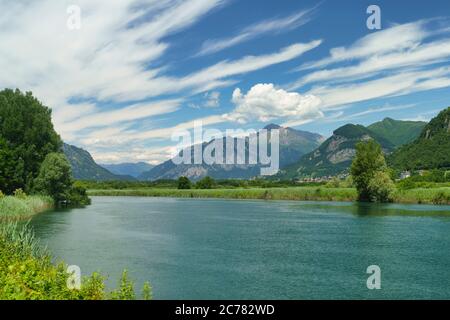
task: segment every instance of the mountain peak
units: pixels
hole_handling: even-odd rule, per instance
[[[281,129],[283,128],[279,125],[272,123],[264,127],[264,129],[269,130],[277,129]]]

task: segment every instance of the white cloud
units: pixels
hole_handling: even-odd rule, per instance
[[[316,87],[312,89],[309,93],[319,96],[323,101],[323,105],[325,108],[375,99],[384,97],[409,94],[409,93],[441,88],[450,86],[450,67],[443,67],[430,70],[405,72],[387,76],[364,82],[347,84]]]
[[[349,47],[339,47],[331,49],[329,57],[325,58],[321,60],[303,65],[298,70],[323,67],[332,64],[344,61],[366,58],[395,51],[399,51],[411,48],[419,44],[425,38],[431,34],[424,29],[426,21],[417,21],[419,22],[408,23],[399,25],[376,32],[367,35],[357,41]]]
[[[297,71],[307,72],[312,69],[320,69],[316,71],[311,71],[290,85],[286,86],[287,90],[296,90],[308,84],[313,85],[308,93],[319,96],[323,101],[323,108],[327,109],[358,102],[398,95],[404,95],[416,92],[442,88],[450,86],[450,77],[448,63],[450,56],[450,30],[443,28],[428,32],[429,21],[419,21],[395,26],[384,30],[369,34],[347,47],[341,47],[332,49],[329,56],[321,60],[303,65]],[[435,39],[437,34],[447,36],[443,38]],[[332,66],[336,64],[341,64],[337,67]]]
[[[320,41],[303,44],[295,44],[272,53],[255,56],[248,56],[232,61],[222,61],[186,75],[177,77],[166,75],[168,64],[152,68],[152,63],[162,58],[170,46],[165,38],[194,24],[205,15],[229,2],[224,0],[124,0],[118,1],[100,0],[94,1],[86,0],[68,1],[43,0],[39,1],[0,1],[0,87],[20,88],[25,91],[31,91],[45,104],[53,109],[53,119],[63,138],[76,142],[81,130],[96,128],[106,131],[106,126],[117,125],[138,120],[175,111],[179,105],[172,100],[164,102],[141,104],[137,102],[164,95],[178,93],[184,96],[211,91],[206,106],[217,106],[220,96],[213,90],[236,83],[231,77],[254,71],[296,58],[319,45]],[[67,28],[67,6],[76,4],[82,9],[81,30],[72,31]],[[120,107],[114,110],[103,110],[104,105],[116,106],[120,102]],[[88,102],[72,103],[74,97]]]
[[[230,113],[223,116],[230,121],[236,121],[240,123],[245,123],[251,120],[255,120],[265,122],[289,117],[289,119],[304,120],[314,119],[324,116],[319,108],[321,101],[317,96],[311,95],[304,95],[294,92],[288,92],[284,90],[275,88],[273,84],[257,84],[250,89],[247,94],[243,94],[240,89],[236,89],[233,93],[232,101],[237,107]]]
[[[372,56],[353,66],[322,70],[310,73],[299,80],[289,87],[292,89],[296,89],[308,83],[324,81],[334,82],[339,81],[348,81],[370,77],[377,73],[385,71],[391,71],[402,68],[416,68],[447,61],[450,56],[450,38],[430,43],[417,45],[405,50],[398,50],[384,54],[380,54]]]
[[[167,146],[165,147],[157,147],[153,148],[135,147],[130,149],[124,150],[114,151],[96,150],[94,149],[91,153],[94,158],[99,163],[109,164],[112,163],[135,162],[145,162],[156,165],[165,161],[175,156],[177,151],[176,146]]]
[[[202,56],[215,53],[239,44],[267,34],[285,32],[299,27],[307,23],[311,20],[311,16],[313,9],[301,11],[286,17],[265,20],[245,28],[238,34],[229,38],[215,39],[211,39],[204,42],[200,51],[196,56]]]
[[[315,40],[308,43],[297,43],[281,49],[279,52],[257,56],[247,56],[234,61],[223,61],[202,70],[198,72],[174,81],[182,88],[194,86],[204,86],[213,81],[261,69],[273,65],[288,61],[298,57],[307,52],[319,46],[323,42],[320,40]]]

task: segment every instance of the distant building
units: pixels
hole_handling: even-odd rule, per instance
[[[409,171],[405,171],[401,172],[400,176],[400,180],[401,180],[411,177],[411,172]]]

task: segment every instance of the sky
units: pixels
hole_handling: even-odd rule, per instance
[[[387,117],[398,119],[427,121],[450,104],[450,4],[449,0],[409,1],[386,1],[234,0],[58,0],[0,0],[0,88],[18,88],[23,91],[32,91],[37,98],[53,110],[52,117],[56,129],[65,142],[84,148],[90,152],[98,163],[145,162],[156,164],[169,159],[173,155],[177,142],[170,139],[175,131],[192,128],[195,122],[201,122],[205,128],[226,129],[260,129],[271,122],[328,136],[337,128],[347,123],[367,125]],[[367,13],[368,6],[376,4],[380,9],[381,29],[368,29],[367,22],[373,13]]]

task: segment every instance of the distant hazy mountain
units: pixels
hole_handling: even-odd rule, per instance
[[[100,166],[117,175],[126,175],[131,176],[136,178],[143,173],[152,169],[154,166],[144,162],[139,162],[137,163],[131,163],[109,164],[100,164]]]
[[[240,165],[212,165],[200,164],[202,165],[187,164],[176,165],[170,160],[157,166],[151,170],[140,175],[138,179],[143,180],[175,179],[181,176],[186,176],[194,180],[199,179],[206,176],[210,176],[217,179],[226,179],[230,178],[241,179],[248,179],[259,175],[261,166],[257,165],[244,164]],[[290,128],[283,128],[272,123],[264,128],[268,130],[280,129],[280,167],[284,167],[299,160],[302,155],[314,149],[322,143],[324,139],[321,135],[304,131],[297,130]],[[238,140],[243,140],[247,151],[248,149],[248,138],[235,138],[235,147]],[[202,148],[205,148],[214,141],[203,144]],[[193,147],[185,151],[193,153]],[[226,151],[224,146],[224,153],[226,156]]]
[[[411,142],[418,138],[427,123],[419,121],[406,121],[396,120],[389,118],[385,118],[383,121],[377,122],[367,127],[374,132],[383,137],[397,147]]]
[[[425,169],[446,168],[450,168],[450,107],[442,111],[425,126],[420,135],[416,140],[400,148],[388,158],[388,163],[398,169]]]
[[[361,125],[347,124],[334,131],[333,135],[322,144],[315,150],[303,156],[300,161],[292,165],[281,171],[277,177],[283,179],[289,179],[307,177],[320,177],[334,175],[344,172],[348,169],[356,152],[355,146],[358,142],[373,139],[380,143],[385,153],[389,153],[393,151],[395,146],[385,138]]]
[[[133,178],[129,176],[122,176],[116,175],[112,173],[106,169],[100,166],[95,162],[90,153],[83,149],[70,145],[63,143],[63,151],[70,163],[72,168],[72,172],[75,179],[86,180],[106,181],[107,180],[133,180]]]

